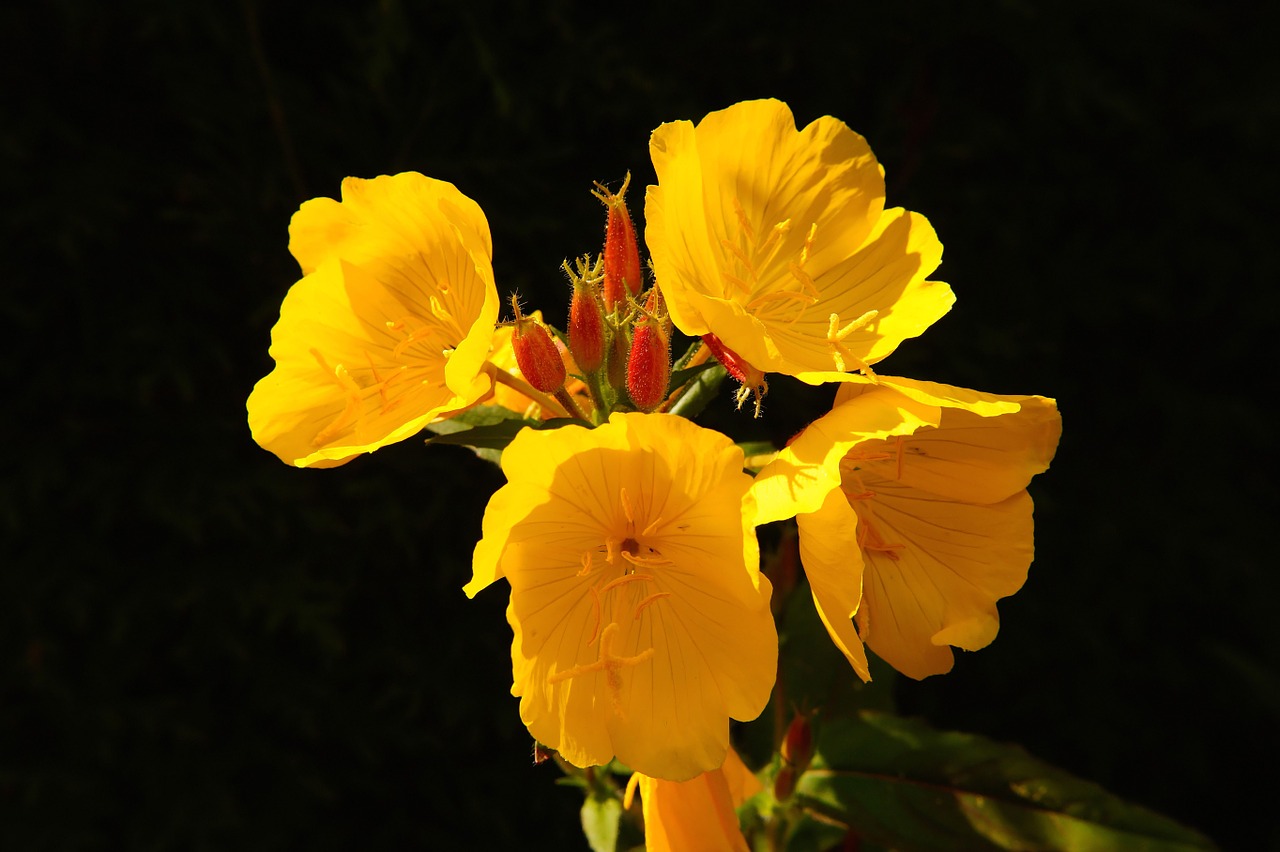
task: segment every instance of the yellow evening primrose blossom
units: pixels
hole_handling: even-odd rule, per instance
[[[416,434],[436,416],[471,405],[489,392],[493,381],[484,367],[498,313],[498,297],[491,266],[492,245],[487,221],[478,205],[450,184],[412,172],[366,180],[349,178],[343,181],[341,202],[324,197],[305,202],[291,220],[289,247],[304,275],[286,294],[269,348],[276,367],[255,386],[246,406],[254,440],[286,462],[299,467],[330,467]]]
[[[665,781],[638,774],[631,776],[640,790],[645,830],[645,849],[649,852],[682,852],[687,849],[705,852],[748,852],[749,848],[740,828],[735,809],[762,789],[762,785],[744,764],[736,751],[731,748],[722,766],[684,782]],[[629,807],[633,787],[629,784],[625,806]]]
[[[753,720],[767,704],[776,672],[777,638],[769,607],[771,585],[761,573],[742,452],[729,438],[671,414],[616,413],[595,430],[572,425],[549,431],[522,430],[501,455],[508,482],[488,502],[466,592],[470,597],[503,576],[512,587],[507,616],[513,631],[513,695],[520,697],[520,715],[532,735],[576,766],[602,765],[614,757],[647,776],[682,782],[723,764],[728,747],[728,719]]]
[[[950,646],[976,651],[994,640],[999,626],[996,601],[1021,589],[1033,556],[1032,501],[1025,489],[1032,477],[1048,468],[1061,434],[1061,420],[1053,400],[1037,396],[1000,396],[937,384],[882,376],[876,384],[858,380],[841,386],[833,410],[809,426],[759,474],[753,487],[759,524],[796,515],[801,558],[820,616],[836,643],[862,679],[870,680],[863,642],[900,672],[917,679],[949,671],[954,661]]]
[[[697,126],[687,120],[664,124],[653,132],[649,147],[659,182],[646,191],[646,239],[656,276],[676,327],[690,336],[715,335],[722,344],[761,373],[776,372],[804,378],[808,373],[865,369],[891,353],[904,340],[918,335],[949,310],[955,298],[946,283],[925,280],[940,262],[942,247],[925,217],[899,208],[884,210],[884,174],[864,138],[833,117],[822,117],[798,131],[788,105],[775,100],[746,101],[706,116]]]

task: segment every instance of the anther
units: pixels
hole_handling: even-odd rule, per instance
[[[629,496],[625,487],[620,487],[620,503],[625,517],[630,526],[634,526],[634,516]]]
[[[878,311],[872,309],[841,328],[839,317],[837,313],[830,314],[827,338],[837,370],[843,372],[848,369],[846,359],[853,363],[855,368],[863,371],[870,376],[872,372],[870,366],[851,352],[842,342],[854,332],[866,326],[878,316]]]
[[[619,701],[621,689],[621,668],[628,666],[633,666],[650,659],[655,655],[655,650],[651,647],[636,655],[629,657],[613,656],[613,642],[619,629],[617,622],[611,622],[601,634],[599,656],[596,662],[586,665],[581,665],[550,675],[547,679],[548,685],[554,685],[580,675],[597,672],[603,672],[612,698],[612,707],[615,712],[622,716],[622,709]]]
[[[671,592],[658,592],[644,599],[636,605],[633,614],[633,620],[638,619],[641,612],[650,605],[660,599],[673,596]]]
[[[733,200],[734,211],[740,226],[746,235],[750,243],[754,245],[755,239],[754,229],[751,225],[739,200],[735,197]]]
[[[652,581],[655,579],[652,575],[640,574],[628,574],[613,580],[602,587],[601,591],[606,592],[630,582],[639,581]]]

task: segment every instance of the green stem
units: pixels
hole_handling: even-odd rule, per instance
[[[558,416],[563,417],[571,417],[569,410],[555,399],[539,391],[522,379],[488,362],[486,367],[496,382],[506,385],[535,401]]]
[[[571,416],[575,418],[591,424],[593,422],[586,417],[577,403],[562,385],[555,393],[555,398]]]
[[[592,419],[597,425],[604,422],[607,418],[611,407],[605,400],[603,388],[601,381],[603,370],[599,370],[585,374],[585,381],[595,408]]]

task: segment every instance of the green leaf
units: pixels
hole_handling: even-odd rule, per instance
[[[796,706],[808,709],[821,707],[826,716],[851,716],[861,710],[893,711],[894,707],[893,690],[896,672],[873,655],[867,654],[873,680],[867,684],[863,682],[836,646],[816,610],[809,584],[801,579],[792,590],[779,620],[780,664],[788,701]]]
[[[799,779],[795,798],[801,805],[823,817],[845,823],[868,841],[894,848],[936,850],[1032,849],[1037,850],[1128,850],[1186,852],[1216,848],[1209,839],[1162,816],[1117,798],[1098,786],[1035,759],[1018,746],[997,743],[976,735],[935,731],[922,722],[866,710],[853,718],[829,719],[820,727],[814,763]]]
[[[616,852],[620,820],[622,813],[622,802],[615,796],[600,797],[590,794],[585,800],[581,810],[581,819],[584,833],[592,852]]]
[[[698,367],[679,371],[673,376],[671,387],[680,387],[676,382],[677,378],[691,371],[700,371],[693,378],[688,388],[670,409],[670,413],[692,419],[697,416],[716,395],[727,374],[723,366],[709,362]]]
[[[583,425],[582,421],[569,418],[557,418],[546,420],[531,420],[501,406],[477,406],[454,417],[430,424],[426,428],[436,435],[426,440],[427,444],[440,444],[470,446],[478,457],[499,465],[502,450],[508,446],[522,428],[552,429],[571,424]]]

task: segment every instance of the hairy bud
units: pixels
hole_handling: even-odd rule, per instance
[[[670,379],[671,367],[669,343],[663,299],[656,287],[650,291],[643,317],[636,323],[628,361],[627,388],[633,403],[643,412],[653,411],[664,401]]]
[[[638,296],[642,289],[643,280],[635,228],[625,202],[625,194],[629,184],[630,176],[628,172],[620,190],[615,194],[598,182],[594,193],[608,208],[605,245],[603,254],[604,272],[603,299],[606,311],[613,312],[618,305],[625,305],[629,297]]]
[[[559,349],[548,330],[537,320],[521,314],[518,303],[513,295],[512,305],[515,316],[512,344],[518,367],[527,382],[537,390],[544,393],[554,393],[563,387],[567,377],[567,371]]]

